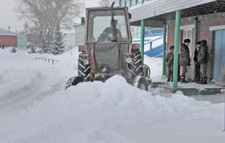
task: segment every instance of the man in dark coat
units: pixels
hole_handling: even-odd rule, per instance
[[[98,40],[99,41],[108,41],[112,40],[113,34],[113,30],[112,26],[113,22],[111,20],[111,26],[104,29],[104,30],[100,36]],[[117,28],[116,29],[116,35],[118,40],[121,40],[122,36],[122,35],[119,29]],[[115,27],[117,27],[118,22],[118,20],[115,20]]]
[[[168,77],[167,82],[173,81],[173,66],[174,52],[174,47],[173,44],[170,48],[170,52],[168,52],[166,59],[166,64],[168,73]]]
[[[188,47],[190,43],[190,39],[185,39],[183,44],[181,46],[180,50],[180,54],[179,63],[181,71],[180,74],[180,81],[183,83],[187,83],[186,79],[185,81],[185,76],[187,72],[188,66],[190,66],[190,60],[191,62],[189,49]]]
[[[203,84],[207,84],[207,74],[206,74],[208,59],[208,55],[209,57],[208,50],[207,42],[206,40],[202,40],[201,43],[201,44],[198,56],[198,63],[200,63],[200,81],[197,83]]]
[[[199,40],[196,44],[196,49],[195,47],[194,55],[195,69],[195,80],[193,81],[198,82],[200,81],[200,64],[198,62],[198,56],[200,48],[200,46],[201,42]]]

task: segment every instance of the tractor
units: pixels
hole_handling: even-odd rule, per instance
[[[148,90],[148,86],[151,82],[150,75],[150,68],[146,65],[142,63],[140,48],[139,44],[132,44],[132,39],[129,20],[131,17],[127,7],[114,7],[114,1],[110,7],[104,7],[86,8],[86,18],[81,18],[81,24],[85,24],[85,43],[79,51],[80,51],[78,62],[78,76],[72,77],[69,79],[66,85],[66,89],[72,85],[76,85],[81,82],[95,81],[97,80],[105,82],[109,78],[115,75],[120,75],[124,77],[129,84],[133,85],[142,90]]]

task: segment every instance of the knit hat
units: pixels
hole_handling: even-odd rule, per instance
[[[184,39],[184,43],[190,43],[190,39]]]

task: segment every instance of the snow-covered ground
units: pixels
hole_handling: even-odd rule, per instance
[[[122,77],[118,76],[112,77],[104,83],[98,82],[82,83],[65,91],[65,84],[69,77],[77,75],[77,47],[59,56],[47,54],[29,54],[24,50],[18,50],[17,53],[10,53],[9,49],[0,50],[0,143],[151,143],[224,143],[225,139],[224,122],[224,103],[213,104],[205,101],[197,101],[193,98],[185,96],[180,92],[169,95],[163,95],[163,93],[153,94],[151,92],[141,91],[127,83]],[[150,67],[152,71],[152,77],[161,77],[161,59],[151,58],[146,57],[145,61]],[[54,65],[43,60],[35,60],[35,57],[44,57],[59,60],[59,62],[55,62]]]

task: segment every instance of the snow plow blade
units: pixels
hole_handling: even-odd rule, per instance
[[[71,86],[75,86],[79,83],[83,82],[84,80],[84,78],[79,76],[74,76],[76,77],[72,77],[67,81],[66,85],[65,90],[69,88]]]

